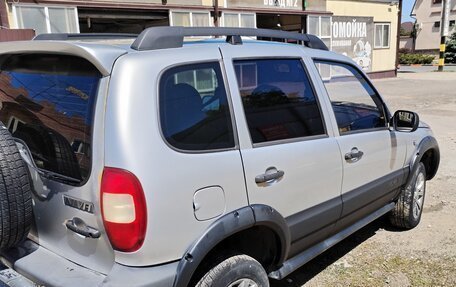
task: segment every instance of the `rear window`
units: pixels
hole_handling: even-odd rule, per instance
[[[75,56],[38,54],[5,55],[1,60],[0,73],[0,119],[14,136],[26,143],[32,154],[36,166],[47,174],[53,175],[54,179],[64,180],[68,183],[80,184],[88,178],[91,166],[91,146],[94,103],[101,75],[93,65],[84,59]]]

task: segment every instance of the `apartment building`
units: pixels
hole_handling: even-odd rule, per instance
[[[230,27],[252,27],[311,33],[320,37],[332,50],[348,55],[373,77],[394,76],[396,71],[396,51],[398,19],[398,0],[218,0],[218,6],[215,10],[215,0],[8,0],[0,0],[0,25],[12,28],[30,28],[35,30],[37,34],[46,33],[138,33],[147,27],[168,25],[175,26],[211,26],[216,25]]]
[[[443,5],[442,0],[416,0],[411,15],[416,18],[416,24],[415,26],[416,32],[415,51],[429,53],[438,54],[439,50],[441,34],[441,29],[443,29],[442,16]],[[456,32],[456,0],[451,0],[450,9],[450,17],[449,19],[450,33]]]

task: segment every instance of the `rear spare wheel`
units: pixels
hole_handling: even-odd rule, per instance
[[[8,130],[1,122],[0,125],[0,251],[16,245],[27,237],[32,221],[32,210],[31,183],[26,164],[22,159],[15,142]]]

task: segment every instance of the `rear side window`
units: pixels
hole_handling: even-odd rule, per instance
[[[232,125],[226,92],[219,64],[219,62],[187,65],[173,68],[165,72],[160,81],[160,116],[162,132],[169,144],[178,149],[192,151],[202,151],[232,148],[235,146]]]
[[[325,61],[315,61],[326,88],[331,101],[338,125],[341,134],[356,131],[368,130],[386,127],[385,114],[384,107],[381,100],[372,87],[358,70],[349,65],[341,63]]]
[[[258,60],[250,60],[234,61],[234,67],[236,72],[240,92],[251,137],[253,144],[321,135],[325,134],[322,116],[312,87],[306,72],[300,59],[260,59]]]
[[[84,59],[78,57],[62,55],[36,54],[7,55],[1,58],[0,79],[0,119],[7,127],[14,137],[24,141],[30,150],[36,166],[49,174],[62,175],[63,177],[53,176],[53,178],[65,180],[69,183],[77,185],[85,181],[89,176],[91,165],[91,146],[94,104],[101,75],[93,65]]]

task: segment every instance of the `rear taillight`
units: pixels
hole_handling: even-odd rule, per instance
[[[146,232],[147,220],[147,215],[146,204],[143,190],[141,184],[135,175],[125,170],[114,168],[105,167],[103,173],[101,184],[101,207],[104,225],[110,241],[114,249],[124,252],[133,252],[138,250],[143,244]]]

